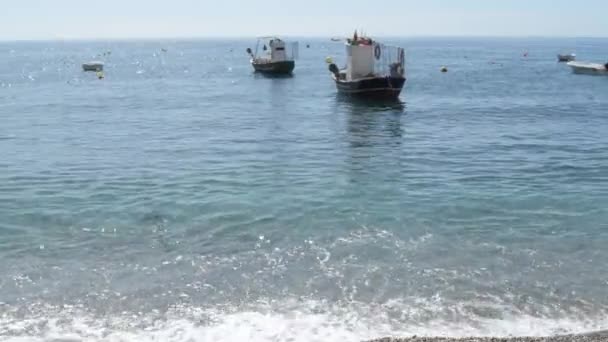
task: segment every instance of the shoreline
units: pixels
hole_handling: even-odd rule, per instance
[[[589,333],[566,335],[547,337],[481,337],[457,338],[435,337],[415,337],[417,336],[402,338],[384,338],[368,341],[369,342],[608,342],[608,330]]]

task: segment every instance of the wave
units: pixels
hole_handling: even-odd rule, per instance
[[[414,335],[429,337],[478,337],[547,336],[584,333],[608,328],[608,315],[594,317],[568,316],[554,318],[525,315],[488,318],[461,317],[433,319],[423,322],[407,322],[396,319],[386,312],[387,307],[343,307],[319,301],[281,303],[283,310],[277,310],[277,303],[258,303],[247,308],[227,307],[217,307],[212,309],[178,306],[164,313],[155,311],[148,313],[130,313],[99,315],[88,313],[85,308],[65,307],[61,308],[43,307],[36,312],[21,316],[17,311],[0,313],[0,341],[14,342],[29,341],[75,342],[80,341],[104,341],[111,342],[134,341],[150,341],[187,342],[201,341],[304,342],[364,341],[384,337],[405,337]],[[397,308],[401,310],[412,310],[412,308]],[[398,302],[390,304],[398,307]]]

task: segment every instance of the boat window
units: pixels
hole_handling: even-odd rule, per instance
[[[286,49],[283,47],[278,47],[277,46],[276,51],[283,51]]]

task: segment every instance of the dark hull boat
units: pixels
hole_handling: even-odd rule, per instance
[[[339,69],[337,65],[333,63],[331,56],[326,60],[329,64],[329,70],[339,93],[352,96],[367,98],[375,98],[393,100],[399,97],[406,82],[405,69],[405,50],[399,47],[385,45],[366,37],[358,37],[356,31],[353,37],[345,42],[347,61],[345,68]]]
[[[295,68],[295,61],[266,62],[260,62],[252,61],[252,65],[255,71],[261,73],[273,75],[285,75],[292,74]]]
[[[100,61],[91,61],[93,62],[89,62],[85,63],[82,65],[83,71],[88,72],[99,72],[103,71],[104,67],[104,63]]]
[[[373,77],[351,81],[338,80],[335,76],[333,78],[336,84],[337,90],[342,94],[361,97],[380,98],[391,99],[398,98],[405,84],[406,80],[404,77]]]
[[[251,58],[251,64],[256,72],[257,72],[269,75],[291,75],[295,68],[295,60],[298,54],[298,43],[296,42],[288,43],[277,37],[260,37],[254,51],[248,47],[247,52]],[[260,45],[262,45],[261,52],[260,51]]]

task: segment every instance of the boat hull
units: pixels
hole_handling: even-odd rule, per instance
[[[406,81],[405,77],[374,77],[353,81],[348,81],[338,80],[333,76],[337,89],[339,93],[352,96],[361,97],[373,98],[394,99],[398,98]]]
[[[252,65],[255,71],[261,73],[273,75],[286,75],[290,74],[294,71],[295,67],[295,61],[282,61],[280,62],[271,62],[259,63],[253,62]]]
[[[608,70],[606,67],[606,65],[590,63],[575,62],[571,62],[567,64],[570,66],[572,70],[575,74],[596,75],[608,75]]]

